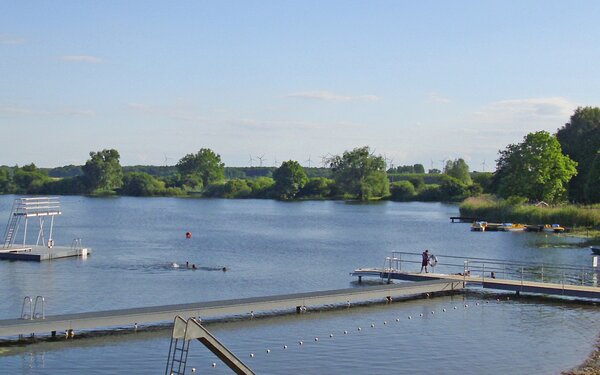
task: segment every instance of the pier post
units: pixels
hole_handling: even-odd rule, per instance
[[[358,283],[362,283],[362,276],[358,276]]]
[[[52,331],[51,333],[51,337],[54,338],[56,337],[56,331]]]

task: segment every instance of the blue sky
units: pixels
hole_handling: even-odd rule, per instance
[[[542,130],[554,131],[566,123],[576,107],[600,104],[600,22],[600,1],[249,1],[24,1],[3,1],[0,5],[0,124],[4,137],[0,153],[0,166],[31,163],[44,167],[86,163],[89,152],[113,147],[120,152],[122,165],[144,164],[173,165],[186,154],[210,147],[230,166],[256,165],[261,155],[265,166],[291,159],[316,166],[324,156],[367,145],[397,165],[419,163],[440,168],[443,159],[463,157],[474,170],[492,170],[499,149],[522,140],[528,132]]]

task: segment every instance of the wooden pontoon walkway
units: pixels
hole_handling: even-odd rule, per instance
[[[121,327],[132,326],[136,324],[154,324],[162,322],[172,322],[175,316],[179,315],[185,319],[192,317],[199,317],[206,318],[293,309],[297,311],[302,307],[315,307],[329,305],[339,305],[398,298],[427,293],[458,291],[463,288],[462,280],[427,280],[422,282],[391,285],[382,285],[315,292],[226,300],[114,310],[47,316],[43,319],[10,319],[0,320],[0,337],[68,331],[73,330],[89,330],[113,327]]]
[[[600,287],[596,286],[590,286],[552,283],[522,280],[492,278],[479,275],[472,275],[470,276],[430,273],[403,272],[394,270],[389,270],[378,268],[356,269],[351,275],[359,277],[359,281],[364,277],[377,277],[383,279],[392,279],[410,281],[439,280],[448,280],[464,282],[467,284],[480,284],[484,288],[513,291],[527,293],[533,293],[595,299],[600,298]]]

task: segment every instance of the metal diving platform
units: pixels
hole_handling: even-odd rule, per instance
[[[0,260],[42,261],[68,257],[86,257],[91,254],[92,249],[83,247],[80,239],[74,239],[69,246],[56,246],[53,236],[54,222],[54,217],[62,214],[58,197],[32,197],[28,198],[16,198],[13,204],[5,231],[3,245],[0,249]],[[27,240],[30,227],[30,219],[37,223],[36,232],[37,236],[35,244],[28,244]],[[22,231],[22,240],[17,243],[17,239],[20,235],[19,231]],[[48,235],[46,240],[46,226],[49,226]]]

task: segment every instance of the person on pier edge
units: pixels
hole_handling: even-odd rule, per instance
[[[429,252],[427,248],[422,254],[422,266],[420,272],[421,274],[424,268],[425,270],[425,272],[428,273],[427,266],[428,266],[429,258]]]

